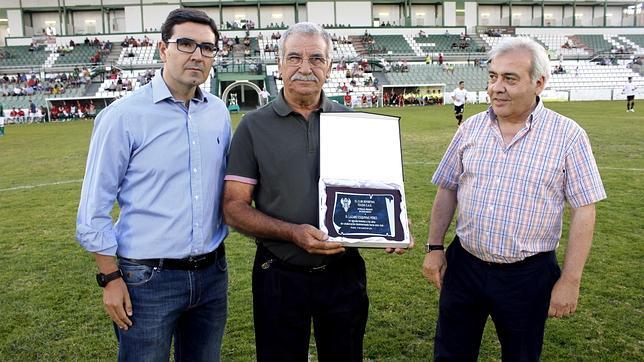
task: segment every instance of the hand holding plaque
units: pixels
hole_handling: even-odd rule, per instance
[[[399,118],[355,112],[353,113],[325,113],[321,114],[320,135],[321,154],[320,167],[320,228],[328,234],[331,241],[339,241],[346,246],[406,248],[410,241],[405,203],[400,143]]]

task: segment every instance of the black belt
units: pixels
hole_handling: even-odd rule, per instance
[[[218,248],[209,253],[181,259],[164,258],[154,259],[138,259],[120,258],[130,262],[142,265],[167,269],[178,270],[199,270],[214,264],[217,260],[225,256],[225,249],[223,241]]]
[[[262,255],[265,260],[261,263],[260,268],[266,269],[273,265],[281,269],[304,273],[308,273],[312,274],[325,272],[343,265],[348,258],[356,253],[356,250],[352,248],[348,248],[343,255],[339,256],[330,263],[316,266],[308,266],[292,264],[279,259],[263,245],[259,242],[257,242],[257,249],[260,255]]]

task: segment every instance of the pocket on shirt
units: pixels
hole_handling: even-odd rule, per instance
[[[149,282],[154,278],[155,274],[155,268],[148,266],[134,263],[123,259],[119,259],[119,268],[122,273],[124,282],[129,286],[140,286],[144,285]]]

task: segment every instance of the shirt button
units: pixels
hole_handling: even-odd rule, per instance
[[[193,169],[194,173],[197,173],[197,168],[195,168]]]
[[[197,227],[199,226],[199,223],[195,223],[194,226]]]
[[[195,145],[197,143],[194,141],[192,141],[192,144]]]
[[[194,199],[197,199],[198,201],[199,197],[198,195],[194,197],[196,198]]]

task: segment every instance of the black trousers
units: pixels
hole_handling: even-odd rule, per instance
[[[537,254],[520,262],[511,264],[486,263],[464,250],[457,236],[446,252],[447,266],[440,295],[439,312],[435,336],[434,357],[436,361],[477,361],[482,335],[488,316],[492,317],[501,346],[503,361],[539,361],[541,353],[545,326],[552,287],[561,274],[554,251]]]
[[[287,362],[291,361],[304,362],[308,360],[308,354],[311,326],[312,321],[316,343],[318,360],[322,362],[362,361],[364,336],[368,312],[368,300],[366,288],[366,274],[364,261],[356,250],[349,250],[346,255],[323,270],[304,270],[284,264],[277,259],[260,246],[256,254],[253,272],[253,303],[255,335],[258,361]]]

